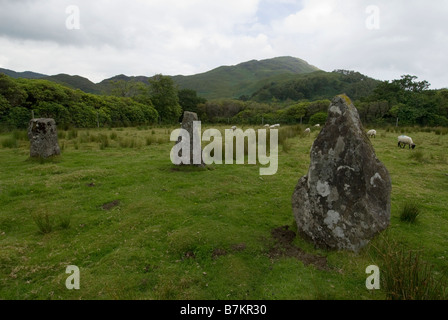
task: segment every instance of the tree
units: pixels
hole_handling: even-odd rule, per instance
[[[11,107],[8,100],[2,95],[0,93],[0,121],[1,123],[4,119],[4,118],[8,113]]]
[[[399,85],[402,90],[421,93],[422,92],[429,89],[430,85],[428,81],[423,81],[419,82],[415,80],[419,78],[418,77],[409,75],[402,75],[400,80],[394,80],[393,83],[395,83]]]
[[[309,103],[303,102],[290,106],[287,110],[287,115],[291,117],[296,121],[298,122],[302,120],[305,116],[307,112],[309,105]]]
[[[178,122],[180,115],[181,117],[182,109],[179,103],[178,90],[173,81],[171,77],[165,76],[159,74],[150,79],[149,78],[150,88],[149,93],[150,91],[151,100],[160,117],[163,122],[167,123],[171,123]]]
[[[63,106],[57,103],[53,102],[40,102],[37,106],[37,112],[36,116],[44,118],[53,118],[57,125],[66,125],[70,124],[71,120],[70,114],[67,109]]]
[[[319,112],[312,116],[311,115],[310,122],[309,120],[310,125],[314,125],[318,124],[322,125],[326,123],[328,115],[327,113],[323,112]]]
[[[14,79],[4,74],[0,74],[0,94],[8,101],[10,106],[13,107],[21,106],[25,101],[27,97],[27,93]]]
[[[22,129],[27,128],[29,123],[31,119],[31,112],[27,108],[19,107],[15,107],[10,110],[7,120],[8,124],[12,126],[13,127]]]
[[[198,105],[201,104],[205,103],[208,101],[206,99],[198,96],[196,91],[191,89],[183,89],[178,91],[179,103],[182,109],[182,111],[188,111],[198,113]]]

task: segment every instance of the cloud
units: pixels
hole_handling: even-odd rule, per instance
[[[135,0],[131,1],[85,0],[0,0],[0,66],[20,71],[29,70],[50,74],[61,73],[80,74],[96,82],[119,73],[131,75],[176,74],[191,74],[206,71],[221,65],[237,64],[243,61],[289,55],[301,58],[327,71],[341,68],[359,71],[379,79],[392,79],[404,74],[412,74],[429,81],[436,87],[447,86],[444,54],[447,50],[448,27],[445,21],[448,11],[448,3],[444,0],[421,1],[417,0],[350,0],[225,0]],[[70,17],[66,10],[71,4],[79,8],[80,29],[70,30],[65,26]],[[379,10],[379,29],[370,30],[365,26],[371,14],[365,10],[372,5]]]

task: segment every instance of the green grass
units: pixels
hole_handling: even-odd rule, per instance
[[[177,168],[171,164],[169,134],[174,128],[135,128],[68,131],[60,135],[64,150],[58,159],[43,161],[29,161],[29,143],[19,139],[17,148],[0,147],[0,299],[253,299],[313,300],[318,299],[381,300],[391,297],[386,289],[370,292],[365,287],[366,267],[377,264],[385,277],[388,266],[371,246],[357,254],[318,250],[298,237],[292,243],[309,254],[327,257],[327,268],[323,270],[291,256],[272,256],[270,252],[275,244],[271,234],[273,229],[283,226],[296,230],[291,207],[291,196],[298,181],[308,171],[310,150],[315,134],[310,137],[301,135],[302,130],[290,127],[281,134],[286,144],[279,148],[279,170],[275,176],[259,176],[259,165],[212,165],[209,169]],[[391,224],[387,234],[393,241],[396,251],[419,252],[418,261],[431,267],[431,274],[442,274],[446,269],[448,253],[448,217],[446,211],[448,183],[448,168],[445,152],[448,146],[448,136],[432,132],[416,132],[411,135],[418,147],[415,151],[397,148],[396,133],[380,129],[377,138],[372,140],[378,157],[388,168],[393,182]],[[399,221],[402,204],[415,200],[423,213],[415,225]],[[80,268],[81,290],[67,291],[65,268],[73,264]],[[410,159],[410,153],[422,150],[425,161]],[[2,134],[0,141],[10,138],[12,134]],[[371,245],[379,244],[380,239],[375,239]]]

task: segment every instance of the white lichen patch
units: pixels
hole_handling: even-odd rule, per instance
[[[343,170],[346,169],[344,170],[349,170],[355,172],[355,169],[351,167],[347,166],[341,166],[339,167],[338,167],[337,171]]]
[[[345,238],[345,236],[344,232],[340,227],[336,227],[333,231],[333,233],[336,237],[341,238]]]
[[[331,229],[333,229],[336,224],[339,223],[339,222],[341,218],[339,213],[333,210],[329,210],[331,211],[328,211],[327,216],[324,221],[325,224]]]
[[[319,195],[323,197],[327,197],[331,193],[329,184],[326,182],[323,183],[319,180],[317,183],[316,189]]]
[[[376,183],[375,185],[375,180],[379,179],[379,180],[383,181],[383,180],[379,173],[377,173],[370,179],[370,183],[373,187],[377,187]]]
[[[332,105],[330,109],[330,112],[340,114],[338,115],[342,115],[342,112],[339,107],[338,107],[334,105]]]

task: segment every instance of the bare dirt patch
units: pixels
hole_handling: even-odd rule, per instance
[[[289,257],[296,258],[301,261],[306,265],[311,265],[315,266],[318,270],[329,270],[326,257],[309,254],[293,244],[296,234],[293,230],[289,230],[289,226],[283,226],[278,228],[271,230],[271,234],[275,242],[269,252],[269,258]]]
[[[114,201],[104,204],[103,204],[102,208],[105,210],[111,210],[116,207],[119,206],[120,202],[119,200],[114,200]]]

